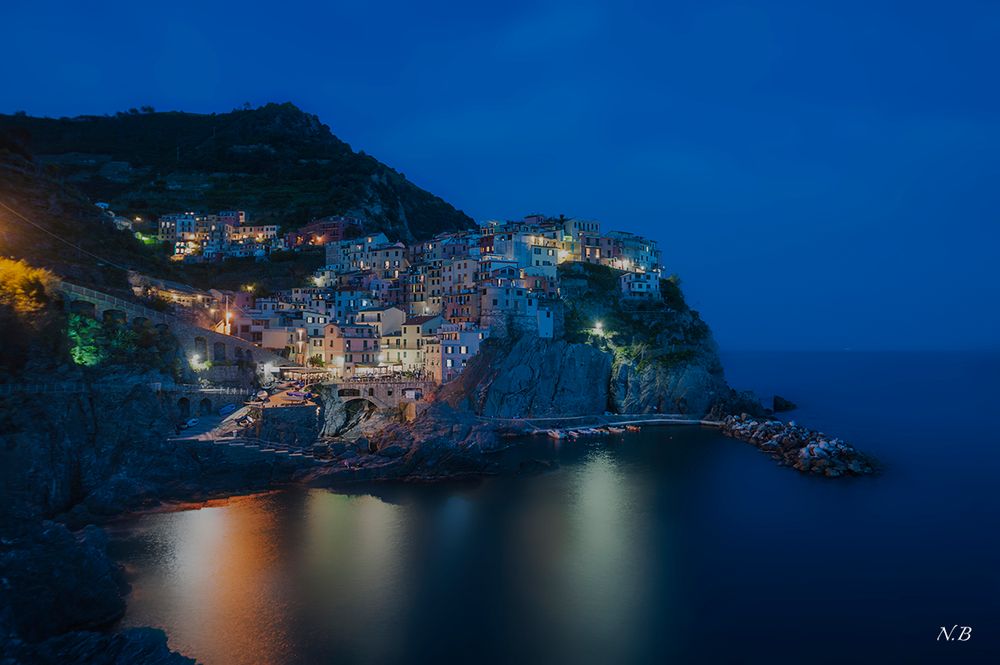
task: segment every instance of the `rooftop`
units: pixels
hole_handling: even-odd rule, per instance
[[[404,321],[404,325],[421,325],[430,321],[441,318],[440,315],[425,315],[423,316],[418,316],[410,318]]]

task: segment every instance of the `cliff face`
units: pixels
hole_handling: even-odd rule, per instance
[[[510,418],[602,413],[610,407],[609,383],[612,375],[612,356],[592,346],[524,336],[512,344],[488,343],[458,379],[443,388],[440,397],[456,408],[468,408],[478,415],[494,418]]]
[[[38,158],[93,200],[108,201],[117,212],[151,218],[167,212],[196,209],[212,211],[237,207],[247,210],[254,222],[298,226],[314,217],[333,214],[357,214],[371,220],[371,230],[384,230],[389,237],[406,241],[426,238],[438,232],[473,227],[473,220],[438,197],[412,184],[405,176],[366,154],[355,152],[315,116],[286,103],[216,114],[136,112],[59,119],[0,114],[0,134],[15,135]]]
[[[97,509],[103,495],[113,486],[118,493],[143,494],[142,484],[155,481],[161,470],[168,468],[184,472],[184,458],[172,455],[163,437],[172,427],[152,392],[137,386],[134,390],[112,398],[89,393],[40,395],[15,394],[5,398],[7,408],[3,409],[0,457],[3,499],[7,513],[24,516],[52,516],[68,510],[87,500]]]
[[[112,393],[96,391],[73,394],[16,394],[4,396],[4,408],[0,410],[0,526],[40,518],[63,516],[75,524],[168,500],[201,500],[227,491],[244,492],[267,488],[274,483],[288,481],[302,465],[291,459],[207,444],[175,443],[167,440],[177,416],[165,402],[145,385],[138,383],[129,390]]]
[[[164,632],[150,628],[131,629],[120,633],[107,633],[106,628],[122,617],[125,609],[124,595],[128,590],[122,570],[107,554],[105,534],[99,528],[91,526],[74,535],[63,524],[45,523],[24,525],[14,531],[4,531],[0,544],[0,644],[0,662],[11,665],[22,663],[129,663],[139,665],[183,665],[195,662],[169,650]]]
[[[438,397],[457,408],[464,408],[482,416],[499,418],[589,415],[610,411],[617,413],[682,413],[699,416],[730,395],[711,333],[697,313],[688,308],[675,284],[665,279],[662,299],[623,302],[617,289],[617,273],[608,268],[583,264],[562,264],[560,272],[567,330],[564,339],[550,340],[528,336],[512,341],[491,340],[460,377],[443,388]]]

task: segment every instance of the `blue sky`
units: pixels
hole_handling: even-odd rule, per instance
[[[1000,280],[994,271],[1000,257],[1000,92],[995,73],[1000,56],[1000,3],[686,2],[329,3],[54,3],[7,0],[0,9],[0,22],[8,27],[0,46],[0,111],[58,116],[110,112],[150,103],[159,110],[226,111],[246,102],[289,101],[319,116],[341,138],[395,167],[479,220],[516,217],[532,211],[597,218],[608,226],[642,232],[660,240],[668,271],[680,274],[690,301],[710,322],[723,349],[975,349],[1000,347]]]

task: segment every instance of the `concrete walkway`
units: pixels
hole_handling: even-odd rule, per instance
[[[700,425],[718,427],[722,423],[702,419],[686,414],[592,414],[594,415],[528,418],[492,418],[481,416],[477,417],[480,421],[500,423],[523,424],[535,432],[555,429],[566,431],[590,429],[599,427],[633,425]]]

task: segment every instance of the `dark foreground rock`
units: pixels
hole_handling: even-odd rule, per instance
[[[785,412],[797,409],[797,405],[793,402],[779,395],[773,395],[772,408],[774,412]]]
[[[506,427],[481,420],[467,410],[453,407],[444,402],[437,402],[413,422],[391,424],[345,450],[331,466],[303,471],[298,478],[307,483],[324,485],[346,482],[382,480],[402,480],[414,482],[431,482],[493,475],[504,471],[494,454],[506,448],[510,437],[523,434],[524,430],[515,426]]]
[[[196,661],[168,649],[166,635],[162,630],[150,628],[133,628],[114,634],[80,631],[69,633],[35,644],[13,642],[0,652],[0,661],[5,665],[59,665],[69,663],[80,665],[88,664],[99,665],[193,665]]]
[[[18,663],[123,663],[177,665],[194,662],[168,650],[163,631],[149,629],[134,629],[118,633],[101,632],[123,616],[128,587],[120,568],[107,554],[105,533],[93,525],[75,534],[62,524],[43,522],[36,524],[5,528],[0,536],[0,664],[11,665]]]
[[[230,494],[264,490],[290,482],[295,472],[310,464],[305,459],[271,455],[207,443],[169,441],[166,436],[172,432],[169,403],[143,384],[137,384],[129,391],[121,394],[100,392],[49,395],[43,400],[17,394],[5,398],[7,408],[0,409],[0,524],[17,520],[32,521],[57,518],[75,527],[104,520],[126,512],[153,507],[163,501],[197,501]]]
[[[876,464],[874,460],[840,439],[830,437],[820,432],[796,425],[793,421],[788,423],[772,420],[759,420],[746,414],[738,416],[728,416],[722,421],[721,430],[726,435],[751,443],[774,458],[802,472],[823,475],[830,477],[873,474],[876,470]]]

